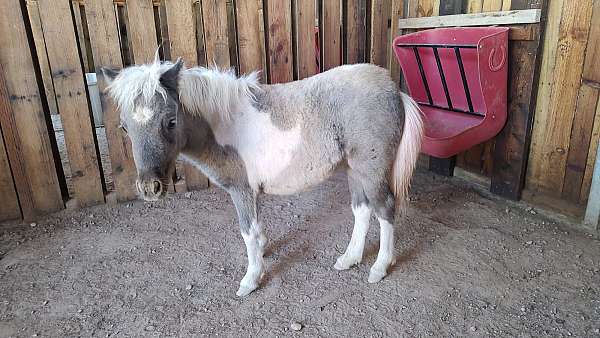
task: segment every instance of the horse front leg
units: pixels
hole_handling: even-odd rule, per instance
[[[235,205],[238,215],[241,233],[246,246],[248,262],[247,271],[240,283],[240,286],[236,294],[241,297],[245,296],[258,288],[261,279],[264,273],[264,262],[263,257],[266,238],[262,231],[262,227],[258,220],[257,203],[256,195],[252,190],[231,191],[230,194]]]

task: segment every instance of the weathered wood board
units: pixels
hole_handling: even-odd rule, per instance
[[[95,134],[87,94],[87,89],[79,53],[74,27],[71,21],[63,19],[71,16],[71,10],[69,1],[61,1],[39,0],[40,16],[46,42],[46,48],[56,95],[57,103],[61,118],[71,170],[74,193],[74,197],[82,207],[104,202],[104,190],[99,161],[99,154],[95,138]]]
[[[346,7],[345,34],[344,46],[345,46],[346,57],[345,62],[349,64],[365,62],[367,55],[366,56],[367,30],[367,15],[367,0],[349,0],[345,2]],[[403,0],[394,0],[398,2]]]
[[[0,72],[5,78],[1,81],[2,97],[8,97],[10,104],[3,102],[4,109],[0,109],[0,120],[6,148],[24,219],[34,218],[38,213],[55,211],[64,207],[60,186],[45,114],[34,69],[33,58],[28,44],[23,42],[28,40],[19,0],[7,0],[0,2],[0,59]]]
[[[229,51],[229,46],[227,20],[227,13],[226,4],[224,1],[212,0],[203,0],[202,3],[204,29],[207,58],[208,65],[216,65],[220,67],[230,67],[231,63]]]
[[[293,81],[293,65],[292,38],[291,34],[292,30],[291,0],[266,0],[267,6],[267,30],[268,58],[269,80],[272,83],[278,83]]]
[[[323,62],[322,67],[324,71],[335,67],[341,65],[342,61],[341,16],[341,0],[329,0],[322,2],[322,17],[320,21],[321,27],[322,56]]]
[[[123,131],[119,128],[120,122],[119,113],[115,104],[108,96],[106,92],[107,83],[102,76],[101,67],[116,69],[123,68],[121,51],[119,45],[119,34],[113,0],[97,0],[86,4],[85,11],[89,29],[91,50],[95,64],[95,70],[99,77],[98,85],[103,113],[104,123],[108,144],[114,185],[119,200],[124,201],[136,198],[135,180],[137,175],[129,140]]]
[[[297,0],[293,3],[295,4],[296,20],[295,24],[296,40],[297,74],[297,79],[302,79],[308,77],[317,73],[317,58],[315,46],[315,36],[316,4],[314,0]]]
[[[262,1],[258,0],[238,0],[235,2],[236,10],[237,39],[239,58],[239,65],[240,73],[245,74],[255,71],[261,71],[261,76],[265,76],[263,67],[265,55],[264,54],[264,48],[262,44],[264,40],[262,27],[263,23],[262,6]]]

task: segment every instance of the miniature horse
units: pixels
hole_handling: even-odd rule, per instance
[[[257,212],[257,196],[262,193],[281,195],[296,193],[324,181],[337,169],[342,168],[347,171],[355,223],[350,242],[344,254],[339,257],[334,267],[339,270],[347,269],[361,261],[371,214],[375,213],[380,225],[380,246],[378,255],[367,280],[371,283],[380,281],[394,262],[393,222],[396,209],[404,208],[412,175],[419,153],[423,130],[419,108],[409,96],[399,91],[386,69],[370,64],[344,65],[302,80],[283,84],[265,85],[259,83],[257,73],[238,77],[231,71],[201,68],[186,69],[180,58],[176,63],[162,62],[128,67],[119,72],[104,69],[108,92],[119,108],[122,126],[131,140],[134,159],[138,174],[136,186],[141,197],[150,202],[166,195],[178,155],[194,166],[229,193],[237,210],[242,235],[247,249],[248,267],[237,292],[237,296],[245,296],[257,288],[264,272],[263,254],[266,241]]]

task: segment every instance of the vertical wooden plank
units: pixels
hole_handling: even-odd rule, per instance
[[[279,83],[293,81],[293,60],[291,34],[292,30],[291,7],[291,0],[265,0],[267,3],[267,36],[269,68],[269,79],[271,83]]]
[[[398,28],[398,20],[404,17],[404,0],[392,0],[392,8],[390,33],[391,35],[390,44],[396,36],[400,35]],[[395,82],[400,83],[400,79],[401,71],[399,63],[394,54],[393,50],[390,50],[390,55],[388,59],[388,68],[390,71],[390,73]]]
[[[534,98],[536,78],[538,45],[539,41],[514,41],[509,51],[509,94],[508,117],[507,125],[496,138],[496,143],[494,155],[494,166],[491,181],[491,191],[504,197],[516,200],[520,199],[522,187],[524,182],[524,177],[533,109],[535,105]]]
[[[371,31],[370,62],[378,65],[384,67],[388,66],[388,58],[391,51],[391,44],[388,32],[388,22],[391,17],[391,0],[373,0],[371,10]]]
[[[527,155],[530,149],[532,130],[533,116],[536,109],[538,88],[542,85],[540,78],[540,69],[544,69],[542,76],[549,70],[544,68],[541,54],[542,48],[542,42],[538,39],[530,41],[513,41],[509,53],[509,57],[508,118],[506,126],[496,138],[494,153],[494,165],[491,180],[491,191],[507,198],[514,199],[520,199],[522,190],[525,182],[526,168],[528,164]],[[542,8],[542,24],[540,24],[540,36],[544,36],[544,24],[548,8],[546,1],[519,1],[512,1],[512,9],[519,9]],[[556,8],[551,7],[548,15],[557,16]],[[550,30],[545,41],[550,37],[555,36]],[[558,1],[550,1],[551,6]],[[551,28],[552,24],[548,23],[547,27]]]
[[[236,18],[234,2],[233,0],[226,1],[226,5],[228,29],[228,42],[230,58],[231,68],[235,69],[239,74],[239,58],[237,44],[237,35]]]
[[[129,33],[127,21],[128,21],[127,16],[127,7],[123,5],[115,5],[116,10],[117,14],[117,23],[119,28],[120,36],[120,41],[122,57],[123,62],[124,66],[128,66],[134,64],[133,57],[131,49],[131,45],[129,37]]]
[[[127,7],[129,39],[133,57],[133,62],[137,64],[149,63],[153,61],[155,57],[155,53],[158,47],[156,27],[154,21],[154,13],[152,0],[127,0],[126,5]]]
[[[166,0],[161,2],[158,4],[154,3],[154,15],[155,25],[157,33],[157,40],[159,44],[159,49],[162,54],[161,59],[164,60],[170,60],[172,59],[170,47],[171,45],[169,33],[167,16],[166,7]],[[193,17],[193,6],[190,10],[189,15]],[[184,0],[180,3],[184,5],[186,0]],[[190,41],[195,44],[195,39]]]
[[[1,128],[0,129],[0,202],[0,221],[16,219],[21,218],[21,212],[13,178],[5,146]],[[7,112],[11,110],[9,97],[7,97],[4,83],[3,74],[0,73],[0,86],[5,89],[0,89],[0,111]]]
[[[335,67],[341,65],[342,61],[341,44],[341,4],[340,0],[330,0],[322,2],[322,19],[320,23],[321,27],[321,35],[323,59],[323,69],[324,71]]]
[[[294,3],[295,7],[294,8],[296,15],[296,47],[295,45],[297,61],[297,78],[302,79],[308,77],[317,73],[317,58],[315,46],[315,31],[316,9],[316,4],[315,0],[296,0]]]
[[[484,0],[483,3],[482,11],[485,12],[501,11],[502,9],[502,5],[503,1],[501,0]]]
[[[73,13],[73,17],[75,26],[75,31],[78,43],[79,48],[81,52],[82,60],[83,62],[84,72],[91,72],[91,62],[87,59],[88,53],[86,49],[87,45],[85,40],[84,27],[82,19],[81,9],[79,4],[80,2],[76,0],[72,0],[71,3]]]
[[[587,45],[585,62],[582,77],[584,84],[600,89],[600,67],[597,66],[600,64],[600,25],[594,23],[600,22],[600,1],[594,0],[593,5],[593,9],[590,32]],[[597,104],[594,121],[588,124],[593,125],[590,140],[590,146],[588,151],[586,165],[581,190],[580,201],[584,203],[587,201],[592,178],[597,151],[598,144],[600,136],[600,100]]]
[[[408,11],[409,17],[423,17],[438,16],[440,7],[440,0],[408,0]]]
[[[64,207],[47,126],[30,49],[22,12],[19,0],[5,0],[0,3],[0,61],[0,74],[5,74],[5,80],[0,79],[0,89],[4,94],[0,95],[10,100],[9,104],[5,103],[0,106],[10,107],[10,110],[0,109],[0,122],[11,167],[24,218],[29,219],[35,217],[38,213],[55,211]]]
[[[202,6],[200,2],[194,2],[194,9],[196,32],[196,43],[197,47],[198,65],[203,66],[207,66],[206,53],[204,33],[204,26],[202,14]]]
[[[263,19],[262,10],[262,1],[258,0],[235,0],[236,12],[237,39],[238,49],[240,74],[248,73],[261,70],[261,76],[264,76],[263,61],[265,57],[263,47],[261,46],[263,41],[261,27]]]
[[[52,81],[50,67],[48,61],[41,23],[39,16],[39,10],[37,1],[27,0],[27,10],[29,17],[32,34],[36,50],[37,57],[40,68],[41,76],[51,116],[58,114],[58,109],[56,101],[53,82]]]
[[[230,59],[228,35],[227,16],[226,1],[210,0],[203,0],[202,4],[206,51],[207,55],[207,61],[210,66],[215,64],[220,67],[230,67],[231,63]]]
[[[591,137],[590,145],[588,153],[584,177],[581,192],[580,199],[581,203],[585,203],[588,199],[590,191],[591,183],[595,167],[597,152],[600,140],[600,102],[599,100],[596,110]]]
[[[587,45],[585,62],[582,77],[584,81],[590,81],[600,86],[600,13],[600,0],[593,0],[593,11],[589,36]]]
[[[364,62],[366,61],[366,44],[367,34],[366,30],[367,8],[367,0],[349,0],[345,2],[346,6],[346,23],[345,21],[346,37],[344,43],[346,54],[346,58],[345,62],[349,64]],[[404,2],[401,0],[393,0],[397,2]]]
[[[77,45],[73,22],[71,18],[71,10],[68,1],[61,1],[39,0],[40,15],[56,94],[57,102],[62,122],[72,175],[72,180],[75,196],[81,206],[93,205],[104,201],[103,185],[99,163],[98,151],[95,141],[95,135],[89,109],[89,105],[86,93],[87,91]]]
[[[510,0],[503,0],[501,10],[504,11],[509,11],[511,9],[512,5],[512,1]]]
[[[171,58],[175,59],[181,57],[189,67],[197,66],[198,54],[197,56],[196,35],[193,0],[166,0],[164,4],[166,12],[169,37]],[[185,163],[183,167],[185,178],[185,182],[187,189],[194,190],[208,187],[208,179],[195,168],[189,164]]]
[[[556,59],[559,42],[559,35],[560,23],[563,13],[562,9],[565,0],[551,0],[548,4],[548,14],[543,43],[543,48],[542,63],[541,67],[544,71],[540,73],[540,77],[539,88],[537,94],[537,103],[534,119],[534,126],[544,126],[549,124],[550,99],[554,86],[554,71],[557,59]],[[529,156],[529,160],[527,176],[527,184],[528,188],[535,190],[539,189],[541,179],[540,175],[543,158],[542,154],[543,142],[543,130],[536,128],[532,132],[531,147]],[[513,6],[516,6],[516,1],[513,1]],[[527,0],[520,0],[521,3]]]
[[[235,2],[236,10],[236,20],[239,63],[240,73],[249,73],[253,71],[260,71],[260,75],[263,81],[266,81],[266,58],[264,30],[264,17],[262,8],[263,4],[261,0],[240,0]]]
[[[116,15],[112,0],[97,0],[88,2],[85,7],[85,11],[90,35],[90,45],[96,69],[96,73],[100,75],[98,86],[100,94],[101,104],[103,108],[104,123],[107,139],[113,179],[118,200],[124,201],[136,198],[135,180],[137,175],[130,144],[128,137],[119,129],[120,121],[118,109],[108,97],[106,91],[107,84],[102,77],[101,67],[107,67],[119,70],[123,66],[119,44],[119,34]]]
[[[563,187],[565,170],[569,148],[569,141],[572,127],[573,115],[576,108],[576,100],[583,69],[583,64],[586,44],[589,31],[592,10],[591,1],[565,1],[562,8],[563,13],[558,34],[559,47],[556,56],[556,62],[552,77],[551,95],[547,97],[540,96],[540,100],[549,100],[548,109],[543,111],[538,110],[539,117],[536,113],[536,122],[543,118],[546,123],[538,123],[545,128],[536,128],[533,135],[536,141],[532,152],[531,177],[538,187],[551,194],[560,195]]]
[[[467,13],[478,13],[482,12],[483,6],[483,0],[467,0]]]
[[[596,107],[600,104],[598,101],[600,94],[600,72],[597,66],[600,61],[600,25],[594,23],[600,21],[600,1],[596,0],[593,5],[590,31],[586,49],[586,53],[582,77],[582,82],[577,101],[577,108],[574,116],[564,181],[562,197],[574,202],[579,202],[581,199],[581,193],[583,189],[590,189],[583,186],[588,163],[589,148],[593,147],[592,140],[594,121],[596,114]]]
[[[572,129],[569,146],[569,151],[566,165],[562,197],[572,202],[579,202],[582,185],[586,167],[596,109],[600,92],[600,89],[592,87],[584,83],[580,88],[577,103],[577,107],[574,116]]]

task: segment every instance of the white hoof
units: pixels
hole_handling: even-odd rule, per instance
[[[381,269],[372,267],[370,270],[370,273],[368,278],[368,282],[371,283],[376,283],[380,281],[387,275],[387,272],[384,268],[383,270]]]
[[[357,264],[361,262],[361,258],[360,257],[356,257],[352,258],[353,257],[348,257],[345,255],[341,255],[337,260],[334,266],[335,270],[346,270]]]
[[[258,288],[258,287],[257,283],[256,285],[241,285],[236,293],[237,296],[240,297],[244,297],[246,296]]]

